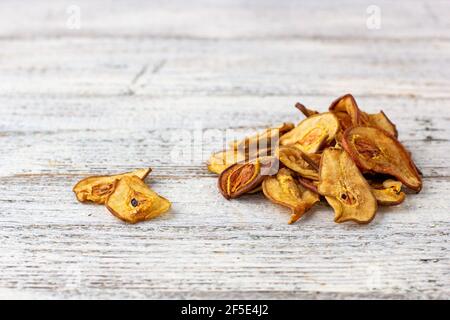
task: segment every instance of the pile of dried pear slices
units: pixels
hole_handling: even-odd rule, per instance
[[[249,193],[255,193],[261,190],[270,201],[289,208],[292,212],[289,223],[295,222],[323,198],[334,209],[336,222],[354,221],[360,223],[368,223],[373,219],[377,211],[378,205],[388,206],[401,204],[407,195],[401,190],[403,186],[419,193],[422,187],[422,179],[416,166],[412,160],[411,155],[399,141],[396,127],[382,111],[376,114],[369,114],[361,111],[352,95],[348,94],[333,101],[328,112],[321,113],[307,108],[298,102],[295,106],[307,117],[296,126],[287,123],[239,141],[232,142],[229,149],[213,154],[208,163],[208,170],[219,175],[218,187],[225,199],[233,199]]]
[[[170,210],[171,204],[168,200],[151,190],[144,182],[145,178],[151,173],[151,168],[139,169],[132,172],[117,175],[101,176],[94,176],[83,179],[74,186],[73,190],[79,202],[92,202],[98,204],[104,204],[113,215],[122,220],[129,223],[136,223],[154,218]]]

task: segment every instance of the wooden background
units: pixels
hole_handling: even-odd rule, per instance
[[[0,298],[442,298],[450,298],[450,19],[449,1],[237,1],[87,1],[26,1],[2,0],[0,10]],[[293,106],[296,100],[323,111],[336,96],[352,91],[363,109],[372,112],[382,109],[397,123],[401,139],[412,152],[425,177],[423,193],[409,196],[403,205],[381,210],[371,225],[334,224],[332,210],[322,205],[295,225],[287,225],[288,212],[257,195],[226,202],[216,190],[216,177],[206,171],[202,157],[179,161],[178,151],[205,155],[222,148],[211,130],[232,128],[239,135],[286,121],[297,122],[303,118]],[[173,201],[173,211],[159,219],[136,225],[127,225],[110,215],[104,207],[78,204],[70,189],[79,179],[94,174],[116,173],[150,165],[154,170],[147,181],[155,190]],[[381,8],[381,29],[367,29],[367,6],[374,4]],[[70,5],[77,5],[81,11],[81,29],[69,29]],[[195,139],[199,127],[204,135],[202,144]]]

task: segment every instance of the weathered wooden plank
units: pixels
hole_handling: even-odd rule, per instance
[[[292,106],[297,97],[270,97],[262,99],[258,97],[228,98],[173,98],[159,99],[132,97],[113,98],[53,99],[47,98],[38,100],[31,98],[0,98],[0,140],[3,152],[0,156],[0,174],[4,176],[22,173],[77,173],[92,174],[104,171],[121,171],[143,166],[152,166],[163,176],[181,177],[208,176],[204,164],[211,152],[221,150],[228,142],[269,126],[288,121],[298,122],[304,117]],[[376,112],[382,107],[398,126],[400,138],[410,150],[425,176],[450,176],[450,115],[441,112],[449,100],[431,100],[412,98],[387,98],[366,97],[359,99],[361,107],[370,112]],[[306,97],[304,102],[324,110],[333,97]],[[231,133],[225,130],[232,128]]]
[[[386,38],[405,41],[409,39],[442,37],[447,38],[450,27],[447,19],[450,9],[449,1],[441,0],[434,1],[416,0],[405,3],[400,1],[378,0],[375,4],[381,11],[381,23],[378,29],[367,29],[367,19],[375,12],[368,10],[374,4],[371,0],[355,1],[348,0],[342,1],[281,1],[265,0],[256,2],[219,0],[220,1],[162,1],[123,0],[114,2],[81,0],[73,1],[50,0],[40,1],[39,7],[23,1],[5,0],[0,3],[0,36],[4,38],[19,37],[25,38],[46,36],[55,37],[85,36],[92,37],[105,36],[195,38],[223,39],[228,38],[279,38],[314,37],[348,39],[363,38],[367,39]],[[70,16],[76,15],[77,11],[66,11],[75,4],[80,10],[80,29],[68,28],[67,23]]]
[[[433,98],[449,98],[448,89],[450,85],[449,42],[444,40],[426,40],[404,43],[381,40],[368,42],[354,41],[346,42],[311,39],[303,40],[280,40],[226,41],[147,39],[89,39],[78,38],[61,40],[30,40],[3,41],[0,69],[0,94],[7,96],[28,96],[45,95],[80,96],[145,95],[153,97],[220,96],[297,96],[320,95],[333,97],[349,90],[361,96],[395,96]]]
[[[59,297],[166,297],[171,294],[177,297],[201,297],[209,292],[210,297],[229,297],[237,291],[255,293],[249,296],[271,296],[266,291],[274,291],[286,297],[319,292],[323,295],[345,296],[355,294],[381,296],[448,298],[449,274],[448,240],[449,230],[448,216],[449,204],[441,195],[450,188],[449,178],[426,180],[427,187],[420,195],[410,195],[402,206],[382,210],[371,224],[364,226],[349,224],[338,225],[333,223],[331,209],[322,205],[302,221],[294,225],[287,225],[288,211],[265,201],[258,195],[235,201],[226,201],[215,191],[215,179],[210,178],[177,180],[167,179],[149,179],[155,190],[170,197],[174,204],[172,212],[151,222],[132,226],[124,224],[108,213],[104,207],[78,204],[69,189],[79,176],[24,176],[3,179],[0,195],[0,205],[8,210],[1,210],[2,227],[0,231],[2,246],[0,263],[2,270],[7,270],[0,278],[0,287]],[[212,205],[216,213],[210,211]]]

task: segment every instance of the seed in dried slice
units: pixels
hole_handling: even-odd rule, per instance
[[[107,209],[114,215],[120,219],[129,223],[136,223],[154,218],[166,212],[170,209],[171,203],[166,199],[162,197],[148,187],[141,179],[136,176],[124,176],[119,180],[113,193],[107,198],[106,205]]]
[[[369,223],[374,217],[377,210],[377,202],[371,191],[370,186],[348,154],[343,149],[329,148],[323,152],[319,174],[320,178],[318,188],[319,193],[324,196],[335,212],[335,222],[354,221],[360,223]]]
[[[370,126],[376,127],[384,130],[390,134],[396,137],[398,137],[398,132],[395,125],[386,115],[383,111],[378,112],[380,113],[374,114],[369,114],[367,115],[368,121]]]
[[[290,170],[282,167],[276,175],[267,177],[263,182],[263,193],[269,200],[277,204],[290,208],[292,212],[290,219],[288,223],[291,224],[295,222],[299,219],[316,203],[320,200],[319,195],[303,187],[294,176],[294,173]]]
[[[213,173],[220,174],[227,168],[236,163],[241,162],[245,160],[245,155],[241,154],[234,150],[227,150],[212,154],[208,162],[208,170]]]
[[[304,106],[304,105],[300,103],[296,103],[295,106],[299,111],[303,113],[305,117],[309,117],[314,115],[319,114],[319,112],[308,108]]]
[[[331,113],[324,113],[311,116],[300,122],[298,126],[280,138],[280,144],[283,146],[291,145],[306,153],[315,153],[320,150],[324,146],[334,141],[336,134],[339,130],[339,122],[335,115]]]
[[[262,150],[269,150],[277,146],[280,137],[294,128],[294,124],[290,123],[284,123],[277,127],[273,128],[269,128],[262,132],[250,137],[246,137],[246,138],[240,141],[233,141],[231,144],[231,149],[236,150],[242,153],[249,154],[250,152],[250,157]]]
[[[140,169],[130,172],[122,174],[105,176],[92,176],[84,179],[79,182],[74,186],[73,191],[76,195],[78,201],[82,202],[86,202],[90,201],[99,204],[104,204],[107,198],[114,190],[117,181],[126,176],[136,176],[143,181],[148,175],[151,171],[151,168],[147,168],[145,169]]]
[[[372,190],[373,194],[377,200],[378,204],[386,206],[390,206],[397,205],[403,202],[406,197],[405,193],[401,191],[402,189],[402,184],[400,181],[396,181],[391,179],[387,179],[381,183],[370,183]]]
[[[315,167],[305,160],[305,154],[297,148],[290,146],[286,146],[284,147],[280,147],[277,151],[277,155],[280,161],[287,167],[292,170],[296,172],[301,176],[308,179],[317,180],[319,179],[318,170],[318,166]]]
[[[405,185],[409,188],[416,191],[420,191],[422,186],[422,181],[411,158],[409,153],[399,141],[394,137],[382,130],[374,127],[354,127],[346,130],[343,136],[343,146],[351,156],[358,166],[365,172],[379,173],[394,176]]]
[[[219,190],[226,199],[233,199],[247,193],[251,192],[261,184],[265,176],[273,173],[272,169],[278,164],[273,157],[268,157],[266,158],[258,158],[250,162],[238,163],[231,166],[221,173],[218,180],[218,186]]]

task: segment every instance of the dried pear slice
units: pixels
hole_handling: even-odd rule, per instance
[[[129,223],[136,223],[154,218],[168,211],[172,204],[166,199],[162,197],[152,190],[137,176],[124,176],[119,180],[113,193],[107,198],[106,205],[107,209],[114,215],[120,219]]]
[[[306,107],[302,104],[300,103],[296,103],[295,106],[299,111],[303,113],[304,116],[308,118],[308,117],[319,114],[319,112],[315,110],[310,109]]]
[[[384,130],[390,134],[395,137],[398,137],[398,132],[395,125],[386,115],[383,111],[378,112],[380,113],[374,114],[369,114],[367,115],[369,124],[371,126],[379,128]]]
[[[355,127],[347,129],[343,136],[343,146],[353,159],[360,169],[366,172],[380,173],[394,176],[406,186],[411,189],[419,192],[422,187],[422,181],[411,158],[409,153],[399,141],[394,137],[382,130],[374,127]]]
[[[396,181],[391,179],[389,179],[380,184],[375,183],[371,183],[372,191],[373,194],[377,200],[378,204],[386,206],[390,206],[397,205],[403,202],[406,197],[405,193],[401,191],[402,189],[402,184],[400,181]]]
[[[342,127],[347,127],[349,119],[344,117],[342,113],[346,113],[348,115],[353,126],[361,125],[366,119],[366,115],[363,114],[359,108],[354,97],[350,93],[340,97],[333,101],[329,107],[329,111],[339,115],[339,120],[346,122]]]
[[[234,150],[227,150],[212,154],[208,162],[208,170],[213,173],[220,174],[226,169],[232,165],[236,163],[241,162],[245,160],[245,155],[243,155]]]
[[[312,116],[311,116],[300,122],[298,126],[280,138],[280,144],[283,146],[291,145],[306,153],[315,153],[325,145],[330,143],[335,139],[336,133],[340,130],[339,122],[335,115],[331,113],[324,113]]]
[[[143,180],[148,176],[151,171],[151,168],[147,168],[145,169],[139,169],[134,171],[116,175],[102,176],[92,176],[84,179],[79,182],[74,186],[73,191],[76,195],[78,201],[83,202],[93,202],[99,204],[104,204],[108,196],[113,192],[115,187],[116,181],[126,176],[136,176],[140,179]]]
[[[293,176],[293,172],[285,167],[279,170],[276,176],[268,176],[263,182],[263,193],[269,200],[277,204],[290,208],[292,212],[290,219],[288,223],[291,224],[295,222],[303,216],[312,206],[319,201],[319,195],[303,187]]]
[[[218,188],[222,195],[227,199],[233,199],[247,193],[251,192],[261,184],[266,174],[272,174],[271,169],[275,164],[275,159],[270,157],[265,158],[258,158],[250,162],[238,163],[231,166],[221,173],[218,180]]]
[[[294,123],[284,123],[277,127],[273,128],[269,128],[264,131],[253,136],[247,137],[240,141],[233,141],[230,145],[231,149],[239,151],[239,152],[248,154],[249,152],[253,154],[258,152],[260,150],[264,150],[274,148],[278,143],[280,137],[294,128]],[[275,145],[272,145],[273,142]]]
[[[320,169],[320,179],[318,187],[319,193],[324,196],[335,212],[335,222],[354,221],[360,223],[369,223],[374,217],[377,210],[377,202],[371,191],[371,188],[349,155],[344,150],[333,148],[328,148],[323,152]]]
[[[376,114],[368,114],[360,110],[354,98],[351,94],[347,94],[338,98],[330,104],[329,110],[335,114],[339,120],[342,130],[344,131],[352,126],[371,126],[379,128],[386,131],[397,138],[398,134],[396,127],[383,111]]]
[[[303,152],[296,148],[291,146],[287,146],[281,147],[277,150],[277,155],[280,161],[287,167],[292,170],[296,172],[301,176],[308,179],[314,180],[318,180],[319,178],[317,167],[314,167],[304,159],[305,156]]]

